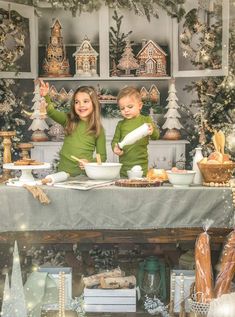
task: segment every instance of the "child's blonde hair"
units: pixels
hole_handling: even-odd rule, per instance
[[[85,86],[81,86],[74,92],[71,103],[71,110],[69,114],[68,112],[68,121],[66,126],[65,129],[66,134],[69,135],[73,133],[79,121],[81,120],[75,111],[75,100],[76,94],[81,92],[86,93],[90,96],[92,102],[93,108],[93,110],[91,114],[88,119],[88,127],[87,132],[89,133],[93,133],[97,136],[100,134],[101,130],[101,120],[100,109],[100,105],[97,94],[94,88],[93,87]]]
[[[119,100],[124,97],[130,96],[134,96],[136,99],[142,103],[142,100],[141,95],[137,88],[133,87],[123,87],[125,88],[121,89],[119,93],[118,92],[117,101],[119,104]]]

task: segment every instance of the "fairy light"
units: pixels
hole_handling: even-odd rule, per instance
[[[65,317],[65,274],[64,272],[60,272],[59,275],[59,317]]]

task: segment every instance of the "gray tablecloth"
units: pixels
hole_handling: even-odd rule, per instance
[[[113,186],[83,191],[70,189],[47,187],[43,187],[45,191],[51,200],[51,204],[47,205],[43,205],[33,198],[31,194],[25,189],[0,185],[0,232],[28,230],[64,230],[107,229],[139,229],[168,228],[201,227],[207,218],[214,220],[213,227],[233,227],[234,223],[234,209],[232,205],[232,192],[230,188],[219,188],[193,187],[186,189],[180,189],[169,187],[147,188],[125,188]]]

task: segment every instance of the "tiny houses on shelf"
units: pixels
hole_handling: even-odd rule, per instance
[[[143,86],[140,90],[140,93],[142,100],[145,100],[149,98],[149,93],[147,89]]]
[[[66,55],[65,48],[63,42],[63,38],[61,35],[61,24],[58,19],[56,19],[51,28],[51,32],[50,41],[46,49],[46,56],[43,63],[44,76],[53,77],[63,77],[72,76],[68,73],[70,72],[70,67],[68,59],[67,60]]]
[[[140,66],[138,70],[138,76],[153,77],[159,77],[166,76],[166,57],[167,55],[161,47],[153,41],[149,40],[148,42],[144,41],[142,44],[142,48],[139,52],[136,57],[138,61]]]
[[[98,54],[92,46],[89,39],[86,36],[80,47],[78,47],[76,51],[73,55],[75,58],[75,64],[76,72],[75,77],[86,77],[97,76],[97,58]]]
[[[156,85],[153,84],[148,91],[144,86],[140,89],[140,93],[142,100],[149,100],[157,104],[160,104],[160,93]]]
[[[149,96],[150,100],[157,103],[158,104],[160,104],[160,93],[156,85],[153,84],[153,86],[152,84],[149,90]]]

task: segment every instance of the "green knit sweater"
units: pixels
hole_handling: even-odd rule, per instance
[[[124,151],[123,155],[119,156],[119,162],[123,164],[120,172],[121,176],[126,177],[127,175],[127,171],[131,169],[135,165],[141,165],[145,177],[148,169],[148,155],[147,146],[149,142],[149,138],[155,140],[159,138],[160,134],[159,129],[154,125],[152,120],[150,116],[138,115],[140,116],[130,119],[125,119],[118,122],[112,142],[112,150],[116,144],[122,141],[125,136],[132,131],[140,126],[145,123],[152,123],[154,126],[154,130],[151,136],[147,136],[139,140],[131,145],[124,146],[123,151]]]
[[[74,161],[71,157],[71,155],[75,156],[81,159],[86,159],[89,161],[96,161],[93,157],[95,151],[101,155],[101,159],[103,162],[106,161],[106,142],[105,133],[103,127],[102,127],[100,135],[97,137],[92,133],[88,134],[87,131],[88,126],[86,121],[81,120],[77,125],[74,131],[71,135],[65,135],[64,142],[61,150],[59,154],[60,156],[60,160],[58,168],[59,171],[64,171],[68,173],[72,176],[80,175],[82,172],[78,165],[78,162]],[[65,127],[67,123],[68,118],[66,113],[56,110],[53,105],[48,95],[45,98],[48,104],[47,111],[48,116],[58,123]]]

